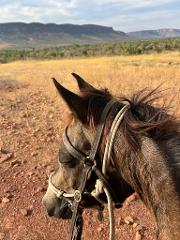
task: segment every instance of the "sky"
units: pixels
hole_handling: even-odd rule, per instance
[[[80,24],[96,24],[113,27],[116,30],[121,30],[125,32],[149,29],[170,28],[180,28],[180,0],[16,0],[0,0],[0,23],[7,22],[31,22],[54,23],[61,24],[65,23]]]

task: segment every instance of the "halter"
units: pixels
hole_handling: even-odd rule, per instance
[[[82,223],[82,217],[78,211],[80,202],[85,191],[86,182],[90,177],[93,171],[96,174],[97,178],[94,190],[89,194],[92,196],[98,201],[102,203],[97,196],[103,192],[107,195],[110,224],[110,229],[109,240],[115,240],[115,227],[113,211],[114,205],[113,207],[112,195],[115,199],[116,197],[113,191],[106,180],[106,171],[107,165],[110,160],[110,155],[115,135],[125,113],[130,106],[126,105],[119,111],[114,120],[111,127],[103,158],[102,171],[97,168],[95,159],[97,152],[102,136],[105,124],[105,121],[108,114],[113,105],[117,104],[117,101],[113,100],[110,100],[105,107],[101,115],[97,130],[97,134],[96,135],[89,154],[87,155],[78,150],[73,146],[68,137],[66,128],[63,134],[63,142],[66,148],[71,155],[75,158],[83,162],[84,166],[84,172],[82,180],[78,190],[76,190],[72,193],[67,193],[62,190],[57,188],[52,182],[52,177],[54,172],[50,175],[49,180],[49,188],[53,191],[57,198],[64,199],[68,202],[71,209],[73,213],[72,216],[71,223],[68,240],[72,240],[79,239],[82,232],[82,229],[79,228],[78,224]],[[77,228],[75,232],[75,227]]]

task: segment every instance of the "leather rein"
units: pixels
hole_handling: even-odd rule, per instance
[[[109,160],[113,142],[117,129],[122,120],[123,117],[129,106],[125,105],[118,113],[112,124],[109,134],[109,138],[106,144],[105,153],[103,159],[103,163],[102,170],[98,169],[95,158],[99,147],[105,125],[105,121],[109,112],[113,105],[114,105],[118,102],[114,100],[110,100],[106,105],[101,115],[97,130],[97,132],[89,154],[85,154],[75,148],[70,141],[67,134],[67,127],[63,134],[63,142],[66,148],[71,155],[78,160],[83,161],[84,167],[84,172],[81,183],[78,190],[76,190],[72,193],[67,193],[62,190],[58,188],[53,184],[52,179],[54,172],[50,175],[49,180],[49,188],[55,193],[56,197],[62,199],[64,198],[68,203],[72,211],[71,226],[70,224],[69,235],[68,240],[76,240],[81,239],[82,229],[82,213],[79,208],[79,205],[81,201],[83,194],[85,194],[85,190],[87,179],[88,181],[93,171],[97,177],[95,188],[90,195],[94,197],[98,201],[102,204],[98,197],[99,194],[105,192],[108,201],[108,205],[110,224],[110,229],[109,240],[115,240],[115,234],[113,209],[114,207],[112,199],[117,199],[113,191],[109,185],[106,179],[106,168]]]

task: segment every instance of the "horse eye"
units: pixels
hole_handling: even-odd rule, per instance
[[[76,165],[76,161],[74,158],[73,160],[64,162],[63,163],[62,162],[63,166],[67,166],[69,168],[74,168]]]
[[[67,166],[67,167],[71,168],[75,167],[76,163],[76,159],[73,158],[69,153],[65,153],[61,152],[59,156],[59,161],[63,166]]]

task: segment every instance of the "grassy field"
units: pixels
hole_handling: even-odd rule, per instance
[[[127,56],[103,57],[55,60],[39,61],[34,60],[26,61],[18,61],[6,64],[0,64],[0,78],[4,78],[29,83],[33,85],[49,85],[51,77],[56,77],[63,83],[70,87],[74,85],[71,79],[70,72],[76,72],[92,83],[98,86],[104,86],[116,91],[118,89],[124,91],[124,89],[137,89],[140,87],[154,87],[164,82],[164,87],[177,87],[180,79],[180,52],[170,52],[172,53],[153,54],[149,55]]]
[[[38,61],[34,60],[28,61],[19,61],[0,65],[0,79],[13,80],[27,83],[33,86],[45,87],[47,91],[54,94],[54,89],[51,84],[51,77],[55,77],[63,84],[73,90],[76,90],[76,84],[71,75],[71,72],[76,72],[82,76],[91,83],[98,87],[107,87],[116,95],[127,95],[140,89],[145,88],[154,88],[161,84],[163,89],[168,89],[168,94],[165,98],[170,99],[172,95],[177,95],[175,99],[178,107],[180,103],[179,95],[180,85],[180,52],[172,52],[170,53],[166,53],[146,55],[130,56],[100,57],[56,60]]]

